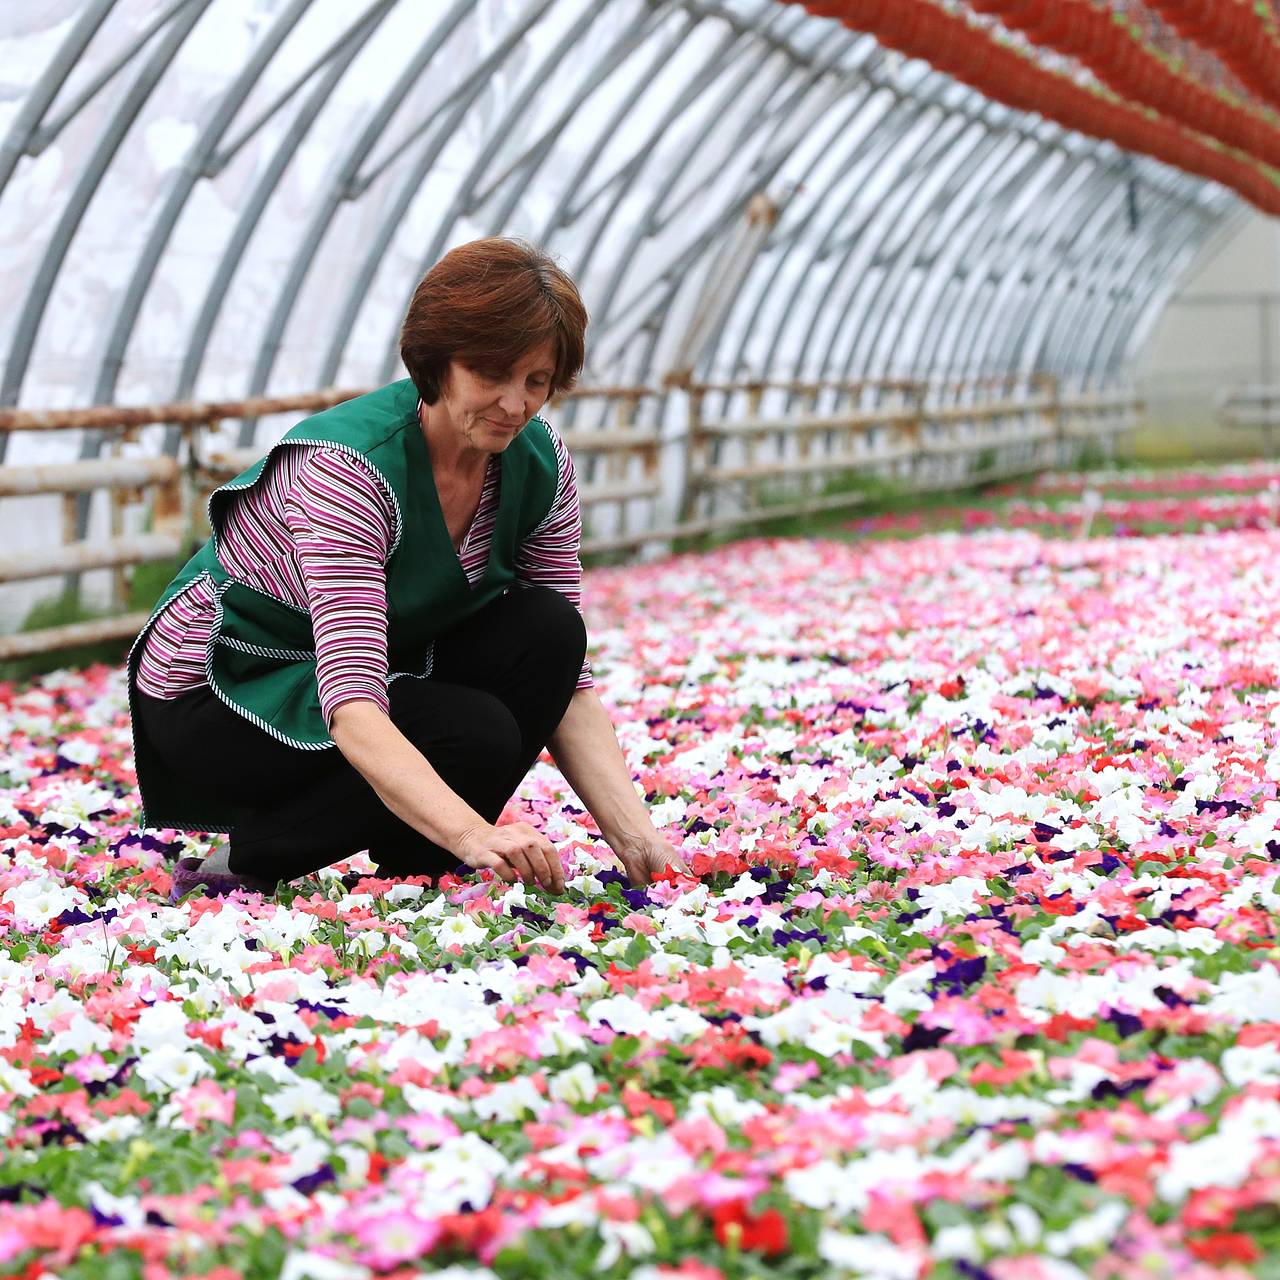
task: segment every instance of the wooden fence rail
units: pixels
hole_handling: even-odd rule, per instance
[[[677,387],[587,387],[570,392],[556,413],[564,440],[577,461],[585,530],[583,554],[626,551],[724,530],[766,518],[852,507],[867,500],[867,490],[848,479],[889,473],[900,487],[920,491],[964,485],[1068,463],[1086,439],[1108,447],[1134,425],[1141,406],[1127,391],[1060,396],[1053,382],[1040,377],[1021,392],[999,378],[940,386],[911,381],[690,383]],[[256,460],[266,449],[231,450],[208,437],[225,421],[281,414],[305,416],[361,394],[360,390],[331,388],[303,395],[136,406],[107,405],[65,410],[0,410],[0,433],[100,430],[107,434],[107,457],[59,463],[0,466],[0,499],[11,501],[49,494],[62,496],[61,538],[37,551],[0,551],[0,584],[108,568],[117,606],[127,599],[129,567],[172,559],[197,546],[207,534],[203,505],[209,491]],[[0,636],[0,661],[136,635],[147,615],[124,612],[111,618]],[[109,537],[82,539],[75,537],[77,503],[98,490],[109,497]],[[177,427],[178,456],[125,453],[144,426]],[[126,512],[143,507],[149,518],[148,532],[125,532]],[[585,408],[597,406],[595,427],[578,426]]]
[[[1267,455],[1275,456],[1275,432],[1280,426],[1280,385],[1232,388],[1219,394],[1217,401],[1219,419],[1224,425],[1234,428],[1262,428]]]

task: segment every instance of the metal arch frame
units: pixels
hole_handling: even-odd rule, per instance
[[[289,0],[210,112],[191,150],[175,173],[123,293],[116,306],[93,390],[94,404],[112,400],[128,342],[162,254],[191,195],[217,153],[217,147],[267,66],[310,7],[311,0]],[[388,11],[396,0],[375,0],[356,22],[356,29],[370,21],[379,10]]]
[[[572,174],[568,176],[552,209],[543,221],[535,239],[540,243],[548,243],[556,230],[575,221],[578,215],[571,217],[569,212],[579,187],[594,170],[601,157],[625,121],[649,89],[649,76],[665,63],[674,57],[704,19],[681,9],[682,28],[656,50],[635,86],[620,102]]]
[[[606,178],[596,183],[595,188],[571,211],[567,207],[553,231],[573,225],[608,191],[618,188],[622,178],[633,178],[642,171],[652,148],[665,131],[709,89],[728,61],[745,54],[742,34],[731,28],[729,33],[721,37],[715,52],[707,61],[701,82],[687,87],[658,119],[634,154]],[[580,279],[594,255],[599,239],[624,198],[615,191],[605,211],[598,217],[594,228],[571,269]],[[764,13],[768,6],[768,0],[761,0],[759,12]]]
[[[496,203],[487,220],[491,234],[496,234],[505,225],[520,201],[521,189],[513,180],[524,170],[538,173],[552,146],[573,123],[576,114],[602,87],[607,79],[621,68],[640,49],[643,42],[665,23],[668,15],[652,8],[646,15],[642,10],[625,35],[615,41],[615,48],[606,60],[596,64],[590,75],[537,141],[529,147],[483,190],[474,193],[468,212],[481,209],[492,200]],[[698,20],[685,12],[682,30],[665,46],[657,51],[659,61],[676,50],[696,27]],[[646,77],[642,75],[628,100],[636,100],[647,88]],[[504,184],[511,188],[501,204],[495,200]],[[612,136],[613,130],[607,128],[604,135]],[[614,120],[621,119],[616,112]]]
[[[307,225],[268,318],[249,381],[248,393],[255,396],[265,387],[282,343],[284,331],[336,211],[359,181],[359,171],[386,124],[398,110],[408,89],[448,40],[469,9],[468,0],[455,0],[403,69],[350,148],[331,172],[327,187]],[[247,417],[240,425],[239,445],[251,444],[258,420]],[[482,77],[477,73],[471,96],[463,95],[463,105],[453,109],[455,115],[465,111],[465,106],[483,86]],[[555,0],[541,0],[528,23],[530,26]],[[523,30],[498,46],[501,57],[518,39]],[[485,62],[497,62],[493,53]]]
[[[1143,265],[1152,262],[1152,241],[1159,245],[1166,228],[1173,224],[1181,213],[1181,205],[1163,200],[1149,219],[1149,232],[1126,243],[1122,235],[1104,235],[1092,246],[1094,266],[1083,275],[1084,286],[1052,318],[1044,333],[1041,350],[1045,353],[1039,363],[1058,374],[1064,381],[1073,382],[1082,376],[1075,355],[1086,333],[1093,331],[1102,323],[1105,309],[1097,307],[1100,297],[1109,301],[1114,297],[1118,280],[1128,280],[1150,268]],[[1128,223],[1127,207],[1120,203],[1111,213],[1103,229]]]
[[[920,228],[918,243],[900,253],[884,289],[889,301],[881,324],[863,326],[871,331],[870,349],[862,366],[865,376],[872,379],[906,375],[917,366],[914,356],[906,353],[906,331],[912,317],[929,313],[921,300],[929,296],[931,282],[944,280],[960,256],[968,252],[983,230],[990,227],[990,211],[981,201],[988,180],[1003,164],[1009,166],[989,192],[991,202],[1004,201],[1004,193],[1013,187],[1013,199],[1038,172],[1046,172],[1042,158],[1032,143],[1008,133],[993,135],[993,143],[985,157],[973,166],[972,172],[941,210],[932,228]],[[929,256],[928,243],[941,240],[943,247]],[[1014,160],[1020,148],[1025,149],[1026,157],[1020,165]],[[895,352],[902,367],[894,368]],[[918,279],[912,282],[912,271],[918,271]]]
[[[1079,337],[1081,327],[1090,328],[1095,322],[1097,297],[1105,290],[1109,292],[1116,277],[1124,272],[1129,261],[1147,256],[1152,248],[1147,232],[1125,236],[1122,231],[1128,216],[1124,192],[1117,188],[1110,193],[1111,197],[1099,207],[1106,210],[1100,222],[1098,236],[1084,246],[1086,254],[1083,264],[1077,262],[1076,287],[1068,288],[1059,307],[1046,320],[1039,346],[1038,365],[1051,369],[1065,380],[1076,376],[1072,350]],[[1156,215],[1150,219],[1149,231],[1163,227],[1171,205],[1161,201]]]
[[[841,208],[835,208],[830,226],[810,245],[807,259],[795,274],[796,278],[790,294],[778,309],[777,320],[762,363],[763,372],[772,372],[780,363],[780,353],[789,330],[799,327],[803,331],[798,347],[802,357],[788,373],[792,380],[802,372],[803,353],[812,345],[825,310],[820,306],[801,307],[801,297],[806,288],[820,288],[825,297],[832,282],[840,279],[858,245],[858,231],[850,233]],[[913,146],[913,134],[922,128],[926,115],[937,107],[933,103],[905,98],[896,101],[878,123],[884,134],[879,139],[868,135],[858,140],[859,149],[865,140],[868,147],[851,162],[850,177],[855,179],[874,164],[892,164],[904,149]],[[823,285],[811,280],[818,264],[836,257],[838,244],[845,244],[844,260],[833,262]],[[882,209],[860,210],[860,226],[865,229],[886,212]],[[897,184],[885,199],[889,205],[898,194],[904,199],[910,193]],[[784,400],[784,412],[794,403],[794,394],[788,393]],[[928,139],[922,138],[914,142],[916,150]]]
[[[963,294],[962,310],[958,308],[938,349],[945,352],[946,367],[960,371],[996,368],[993,354],[999,335],[1012,332],[1015,336],[1014,350],[1005,366],[1020,380],[1029,377],[1034,370],[1017,364],[1017,345],[1025,331],[1019,325],[1032,326],[1040,321],[1036,297],[1048,297],[1054,281],[1073,264],[1065,257],[1064,238],[1066,246],[1088,236],[1082,231],[1092,227],[1102,205],[1115,194],[1114,184],[1100,180],[1097,165],[1082,165],[1080,187],[1069,186],[1073,199],[1051,213],[1030,262],[998,271],[999,260],[994,252],[972,271]],[[1015,295],[1023,281],[1030,285],[1019,311],[1003,317],[999,308],[1002,296]],[[963,323],[963,310],[977,318],[967,329]],[[997,282],[983,302],[984,290],[993,279]],[[1013,314],[1019,314],[1025,319],[1015,320]],[[1073,233],[1073,225],[1082,230]],[[1041,281],[1038,295],[1035,287]]]
[[[712,223],[673,261],[667,264],[659,279],[670,286],[666,296],[668,314],[682,286],[681,276],[691,280],[701,258],[710,255],[718,242],[731,233],[756,195],[767,188],[794,152],[792,140],[784,135],[756,157],[746,176],[748,181],[722,205],[718,219]],[[858,43],[855,36],[834,47],[835,57],[791,69],[763,94],[764,104],[777,93],[785,100],[772,110],[776,115],[789,110],[793,132],[803,135],[811,123],[800,114],[800,105],[813,93],[832,70],[836,61]],[[635,376],[642,381],[653,377],[655,356],[663,335],[660,327],[646,322],[643,348],[635,357]],[[656,198],[652,217],[643,224],[651,234],[658,232],[673,220],[673,213],[659,219]],[[752,125],[744,123],[730,147],[743,145]],[[820,115],[825,105],[820,100],[809,107],[811,115]],[[746,112],[748,120],[758,119],[753,113]]]
[[[973,121],[985,130],[982,134],[975,133],[970,142],[969,157],[983,154],[982,148],[986,147],[988,155],[998,155],[998,147],[1002,137],[1019,136],[1015,131],[1004,131],[995,127],[979,116]],[[858,352],[858,342],[865,323],[859,323],[849,347],[841,376],[848,380],[852,375],[852,363]],[[937,222],[923,229],[922,236],[927,239],[937,233]],[[927,219],[932,209],[932,203],[920,209],[920,220]],[[923,368],[916,359],[914,373],[923,372]],[[914,235],[908,243],[914,244]],[[868,307],[873,304],[876,293]]]
[[[441,255],[451,236],[458,220],[472,211],[476,187],[490,160],[489,154],[477,156],[456,190],[449,208],[440,220],[434,238],[419,260],[419,264],[405,293],[405,308],[419,279]],[[541,64],[528,75],[509,103],[500,123],[494,129],[494,136],[505,139],[539,89],[544,78],[565,56],[581,32],[589,29],[606,13],[604,7],[596,6],[583,27],[578,29],[570,28],[546,54]],[[395,218],[385,219],[379,239],[384,246],[390,242],[420,184],[420,180],[403,184],[402,196],[394,204]],[[398,359],[399,316],[394,321],[379,370],[379,381],[389,379]],[[653,18],[641,10],[621,38],[613,42],[615,50],[621,49],[623,59],[634,49],[633,39],[637,33],[645,31]],[[448,136],[443,129],[440,141],[442,147]],[[599,86],[588,79],[591,93]],[[567,126],[568,121],[561,121],[560,130]]]
[[[797,206],[796,193],[807,188],[814,169],[823,161],[832,162],[832,148],[849,133],[853,157],[859,153],[876,121],[872,117],[863,133],[853,133],[852,127],[884,91],[868,84],[866,94],[854,97],[846,114],[835,118],[833,138],[827,143],[820,142],[817,152],[797,178],[784,204],[779,207],[778,220],[761,253],[759,269],[749,274],[733,303],[725,312],[702,353],[695,372],[705,380],[713,379],[718,369],[726,379],[734,379],[747,367],[746,348],[756,331],[755,322],[782,275],[790,258],[805,242],[805,232],[827,207],[827,199],[857,172],[837,161],[832,164],[833,173],[822,187],[811,193],[804,210],[791,225],[786,221],[789,210]],[[746,311],[749,318],[741,327],[741,336],[735,357],[725,366],[719,364],[719,351],[740,309]],[[754,299],[748,302],[748,291],[754,277],[760,281]],[[885,104],[886,114],[894,101],[891,97]]]
[[[0,193],[1,195],[23,155],[31,153],[44,116],[57,97],[78,60],[82,56],[111,10],[114,0],[89,0],[51,60],[21,105],[0,145]],[[3,442],[0,442],[0,457],[3,457]]]
[[[427,143],[415,159],[384,214],[360,264],[353,273],[322,361],[320,379],[324,383],[336,378],[352,331],[378,268],[430,168],[451,139],[455,127],[464,117],[470,105],[484,88],[478,74],[470,92],[452,94],[448,117],[432,131],[426,131]],[[498,49],[508,49],[531,28],[531,21],[506,37]],[[547,4],[534,11],[538,16],[551,6]],[[495,59],[496,50],[485,60],[486,65]],[[368,184],[369,178],[360,182],[362,188]],[[390,363],[393,368],[396,357],[393,353]],[[379,165],[374,168],[381,172],[385,166]],[[390,368],[381,376],[390,377]]]
[[[957,341],[959,340],[959,326],[972,319],[972,309],[978,302],[982,279],[981,275],[971,269],[965,287],[953,302],[948,318],[954,317],[954,322]],[[947,379],[979,374],[982,370],[971,361],[955,360],[954,348],[946,359],[939,359],[937,354],[927,367],[931,374]],[[852,352],[851,357],[845,366],[845,378],[853,377]],[[948,331],[949,326],[946,320],[939,320],[940,336]],[[976,333],[979,326],[969,323],[969,333]],[[939,347],[943,346],[940,338]]]
[[[875,163],[877,157],[887,154],[909,131],[909,123],[887,132],[897,112],[906,111],[913,119],[924,113],[925,104],[891,94],[882,86],[872,85],[866,95],[856,100],[849,134],[850,154],[838,158],[824,184],[812,193],[807,210],[794,227],[787,227],[780,216],[772,241],[784,245],[770,267],[764,254],[755,271],[748,275],[735,306],[728,311],[720,333],[728,333],[754,276],[762,281],[743,323],[738,324],[741,334],[733,360],[726,367],[720,364],[718,340],[704,356],[704,376],[711,377],[718,368],[731,378],[747,366],[747,347],[758,334],[757,322],[761,319],[766,299],[773,297],[793,257],[812,249],[806,266],[795,271],[795,281],[790,295],[778,308],[778,322],[759,367],[763,372],[774,368],[777,347],[808,273],[835,231],[842,212],[836,196],[844,184],[859,182],[864,168]],[[830,214],[831,225],[815,239],[805,236],[811,224],[818,223],[824,213]],[[875,135],[877,127],[885,131],[882,138]]]
[[[1118,340],[1132,322],[1132,317],[1142,310],[1148,296],[1156,289],[1172,265],[1205,230],[1201,218],[1186,206],[1169,202],[1164,225],[1170,229],[1160,236],[1161,250],[1154,262],[1135,250],[1127,262],[1122,263],[1115,279],[1107,287],[1108,296],[1114,300],[1113,305],[1103,309],[1095,325],[1072,336],[1066,347],[1073,370],[1082,369],[1081,378],[1095,366],[1090,362],[1102,349]],[[1080,359],[1084,351],[1092,353],[1090,359]],[[1178,232],[1179,225],[1185,223],[1186,231]],[[1108,367],[1101,365],[1104,376]]]
[[[919,248],[948,224],[949,219],[962,223],[974,201],[982,191],[991,167],[1010,158],[1018,145],[1015,136],[989,129],[975,137],[951,173],[944,173],[940,184],[930,190],[920,189],[917,219],[907,225],[901,246],[893,255],[877,291],[852,330],[840,380],[875,378],[878,353],[894,333],[900,333],[913,296],[906,291],[905,278],[916,263]],[[1002,181],[986,194],[989,202],[995,202],[1008,183]],[[958,175],[958,181],[952,189],[952,179]],[[891,324],[896,313],[899,317],[896,325]],[[952,236],[958,235],[953,225]]]
[[[930,341],[923,345],[922,359],[932,368],[955,368],[957,350],[962,341],[960,328],[968,314],[971,333],[968,349],[971,361],[985,366],[992,363],[991,352],[998,336],[1016,330],[1016,323],[1009,320],[1008,303],[1015,301],[1019,286],[1030,273],[1030,281],[1043,280],[1053,266],[1042,262],[1052,253],[1062,227],[1072,225],[1080,220],[1080,210],[1087,205],[1098,170],[1091,153],[1074,157],[1066,156],[1057,170],[1052,199],[1038,204],[1035,218],[1016,250],[1009,245],[1017,239],[1006,233],[992,235],[984,251],[971,262],[959,295],[932,326]],[[975,308],[983,280],[1001,260],[1012,264],[1003,273],[985,308]],[[1018,384],[1025,383],[1026,373],[1006,359],[1005,366]],[[1017,216],[1017,203],[1010,209],[1010,218]],[[947,352],[945,363],[940,353]]]
[[[1130,310],[1121,303],[1124,292],[1134,290],[1145,274],[1151,282],[1149,288],[1157,287],[1168,259],[1158,248],[1155,255],[1160,265],[1152,262],[1151,245],[1164,246],[1164,226],[1175,226],[1182,217],[1190,218],[1194,227],[1204,231],[1207,215],[1193,203],[1179,196],[1177,178],[1168,185],[1152,186],[1157,205],[1153,216],[1159,220],[1156,232],[1149,227],[1138,244],[1118,234],[1103,238],[1103,248],[1099,256],[1105,256],[1110,246],[1115,246],[1114,260],[1105,271],[1092,273],[1093,287],[1085,290],[1074,309],[1069,308],[1063,317],[1057,317],[1049,332],[1056,330],[1063,334],[1062,343],[1065,355],[1062,361],[1069,376],[1079,376],[1080,362],[1076,354],[1090,332],[1101,334],[1106,325],[1118,319],[1118,312]],[[1110,304],[1100,309],[1087,306],[1104,288]],[[1118,275],[1124,282],[1118,295],[1114,281]],[[1080,313],[1084,313],[1092,323],[1085,323]],[[1124,220],[1128,221],[1127,207]]]
[[[614,309],[615,298],[641,244],[652,233],[656,215],[684,174],[673,166],[661,179],[636,217],[632,231],[615,257],[614,270],[599,294],[596,341],[621,319]],[[649,133],[649,139],[639,153],[646,158],[634,170],[635,176],[642,172],[653,153],[649,148],[713,86],[737,56],[763,69],[776,51],[763,42],[756,49],[736,30],[725,42],[719,65],[712,68],[703,84],[692,88]],[[708,141],[724,110],[735,95],[738,86],[730,82],[705,110],[713,124],[697,138],[685,156],[685,164],[694,160]],[[603,238],[605,228],[622,202],[625,193],[616,193],[574,267],[579,278],[588,270]],[[799,26],[804,16],[802,11],[775,9],[765,21],[766,30],[786,18],[791,29]],[[794,68],[781,68],[769,90],[757,96],[766,100],[773,88],[786,82]]]
[[[1025,378],[1036,370],[1035,353],[1041,346],[1049,320],[1050,298],[1065,295],[1069,288],[1069,277],[1079,269],[1075,246],[1089,243],[1111,216],[1108,206],[1123,197],[1123,192],[1106,180],[1105,174],[1091,165],[1079,195],[1079,206],[1070,221],[1060,216],[1054,220],[1052,236],[1046,235],[1043,250],[1057,257],[1042,274],[1029,280],[1031,286],[1016,306],[1004,330],[1013,334],[1013,344],[1008,356],[1008,365]],[[996,341],[993,322],[985,326],[982,349],[985,355]]]
[[[1009,242],[1009,225],[1017,226],[1018,215],[1024,201],[1033,208],[1041,201],[1046,187],[1052,188],[1056,194],[1065,184],[1063,175],[1070,172],[1070,165],[1054,153],[1048,158],[1041,156],[1031,139],[1023,139],[1032,148],[1036,171],[1021,186],[998,222],[983,225],[981,219],[973,218],[973,229],[967,239],[956,238],[953,253],[939,255],[947,264],[943,271],[938,261],[913,305],[925,317],[911,360],[912,368],[936,369],[937,363],[932,354],[952,315],[957,309],[954,296],[948,301],[948,293],[952,286],[963,296],[966,277],[958,268],[960,255],[969,265],[967,269],[971,274]]]
[[[830,133],[841,162],[818,149],[799,167],[818,191],[776,193],[781,215],[710,334],[696,368],[704,374],[731,358],[731,377],[759,351],[761,378],[816,368],[882,374],[913,362],[917,374],[949,367],[1004,366],[1011,373],[1042,357],[1054,371],[1108,375],[1130,358],[1195,246],[1235,205],[1163,165],[1139,160],[1137,171],[1151,194],[1152,214],[1138,236],[1120,235],[1117,163],[1106,144],[1076,141],[1070,146],[930,69],[912,62],[900,68],[887,103],[882,51],[865,35],[823,25],[798,7],[714,0],[637,0],[573,80],[536,137],[509,153],[506,140],[544,71],[577,43],[607,7],[586,6],[585,21],[565,23],[531,75],[512,73],[512,96],[435,226],[424,270],[456,233],[459,220],[477,214],[498,233],[517,211],[523,182],[554,183],[540,238],[569,245],[577,273],[598,272],[600,296],[589,299],[613,366],[647,381],[675,332],[684,301],[720,252],[748,201],[820,130]],[[357,53],[401,0],[376,0],[220,152],[216,149],[311,0],[291,0],[274,15],[232,78],[212,95],[193,144],[172,176],[108,317],[92,395],[114,396],[128,359],[137,319],[200,178],[214,178],[262,125],[312,82],[264,169],[255,177],[190,329],[178,377],[177,399],[193,394],[231,287],[283,175]],[[481,90],[465,82],[374,160],[387,122],[475,6],[463,0],[439,14],[323,184],[270,312],[250,381],[252,393],[265,389],[325,238],[343,203],[363,197],[385,173],[373,245],[344,282],[343,303],[328,332],[320,372],[333,379],[350,353],[350,342],[383,251],[400,227],[431,166]],[[89,0],[28,92],[0,147],[0,195],[24,153],[43,145],[137,58],[140,67],[82,162],[19,313],[0,404],[16,402],[37,349],[43,315],[99,184],[141,110],[166,81],[164,72],[216,0],[173,0],[53,120],[39,126],[112,9],[110,0]],[[568,174],[546,173],[577,115],[625,68],[659,68],[709,23],[724,23],[709,55],[633,151],[623,126],[644,97],[651,69],[621,91]],[[504,21],[473,79],[505,65],[521,38],[554,9],[581,19],[582,0],[539,0]],[[646,280],[636,264],[682,212],[714,188],[715,201],[687,237],[663,243],[663,261]],[[837,194],[881,164],[893,172],[878,208],[837,204]],[[1028,230],[1013,215],[1030,190],[1071,193]],[[673,126],[691,120],[692,145],[678,159],[654,144]],[[1072,261],[1054,261],[1067,218],[1076,209],[1083,223],[1068,238]],[[715,154],[740,156],[742,172],[725,181]],[[625,200],[636,208],[635,223],[617,230],[616,217]],[[1044,159],[1056,150],[1071,158],[1042,179]],[[763,122],[783,120],[778,137],[760,137]],[[921,135],[933,111],[943,124],[932,136]],[[689,165],[706,165],[706,176],[689,184]],[[1169,243],[1157,247],[1157,227],[1170,227]],[[925,307],[931,312],[918,330],[911,321]],[[397,359],[389,343],[384,376]]]
[[[904,137],[899,152],[896,182],[889,197],[859,229],[842,235],[846,251],[833,272],[834,282],[848,284],[845,292],[828,295],[827,306],[815,307],[810,326],[790,374],[795,381],[809,375],[821,379],[837,377],[838,355],[843,334],[848,325],[857,325],[864,313],[857,309],[859,299],[874,297],[880,283],[868,274],[886,241],[897,232],[907,209],[912,209],[916,218],[923,216],[923,206],[928,206],[928,193],[946,181],[947,166],[935,170],[931,165],[938,152],[943,152],[971,131],[970,150],[977,145],[982,135],[972,119],[947,115],[937,104],[931,104],[917,121],[917,134]],[[819,321],[829,314],[835,321],[820,352],[809,351]],[[941,122],[933,129],[927,128],[929,112],[941,112]],[[811,375],[805,372],[806,353],[811,359]],[[961,154],[952,160],[953,167],[964,161]],[[787,403],[788,410],[794,401],[794,393]]]
[[[679,292],[670,288],[672,279],[688,276],[718,235],[743,211],[749,198],[740,191],[722,205],[719,223],[706,228],[672,260],[668,261],[650,288],[643,289],[610,316],[610,297],[596,307],[597,333],[619,327],[628,312],[638,310],[649,292],[654,294],[630,337],[648,331],[649,341],[640,361],[647,377],[659,336],[651,320]],[[632,157],[591,195],[582,201],[578,209],[585,212],[605,190],[616,186],[616,178],[625,173],[635,176],[642,172],[658,141],[711,90],[736,61],[749,59],[754,52],[761,67],[779,47],[753,51],[741,28],[731,23],[701,81],[689,86],[654,124]],[[591,264],[612,218],[627,194],[618,188],[599,217],[580,254],[576,271],[580,277]],[[662,205],[681,175],[677,172],[662,180],[636,221],[637,233],[632,237],[635,247],[650,233]],[[765,100],[788,81],[785,72],[763,96]],[[720,115],[718,105],[728,95],[723,93],[705,113],[714,118]],[[570,425],[576,420],[577,404],[566,405],[566,420]],[[709,139],[705,129],[689,154],[691,158]],[[612,283],[617,286],[625,272],[626,255],[619,254],[624,269],[616,272]],[[704,17],[722,17],[699,6],[696,10]],[[755,10],[764,14],[769,8],[767,0]],[[665,411],[665,396],[657,411]]]
[[[1101,369],[1100,379],[1105,383],[1113,379],[1116,355],[1132,338],[1134,318],[1146,315],[1152,297],[1170,289],[1194,254],[1203,237],[1203,229],[1192,221],[1172,244],[1166,257],[1165,280],[1161,275],[1149,272],[1144,276],[1145,292],[1139,296],[1136,290],[1131,290],[1136,296],[1126,311],[1125,321],[1102,326],[1092,347],[1097,364],[1086,367]]]
[[[1102,168],[1096,149],[1092,147],[1079,151],[1060,145],[1054,148],[1065,156],[1054,201],[1041,206],[1037,230],[1028,237],[1029,247],[1021,254],[1010,251],[1007,258],[1021,264],[1016,272],[1006,268],[984,307],[979,298],[993,265],[1001,260],[1003,246],[1011,237],[993,236],[986,252],[970,265],[965,283],[946,315],[938,324],[928,358],[929,366],[955,376],[967,369],[990,367],[989,354],[1005,301],[1042,256],[1051,253],[1062,228],[1079,220],[1079,207],[1087,202],[1088,186]],[[999,327],[1005,331],[1016,328],[1016,322],[1008,321]],[[967,340],[962,330],[967,320]]]
[[[1169,280],[1180,278],[1183,267],[1174,268],[1174,263],[1184,263],[1208,231],[1213,214],[1193,203],[1169,199],[1168,204],[1173,225],[1186,222],[1186,232],[1178,236],[1161,263],[1149,268],[1141,257],[1135,256],[1133,268],[1117,293],[1118,299],[1130,298],[1129,304],[1117,306],[1100,318],[1096,339],[1084,364],[1085,369],[1100,367],[1105,379],[1113,368],[1112,357],[1107,357],[1095,366],[1103,350],[1113,349],[1121,342],[1124,331],[1132,325],[1135,317],[1143,312],[1151,295],[1161,290]]]
[[[176,379],[174,400],[186,399],[192,394],[224,301],[255,232],[260,224],[262,214],[322,108],[376,28],[371,26],[337,52],[304,100],[265,167],[256,180],[212,273],[202,302],[191,327],[187,350]],[[165,449],[171,454],[177,449],[179,433],[171,428],[166,434]]]
[[[19,312],[14,338],[0,381],[0,405],[16,405],[45,312],[66,255],[105,172],[143,106],[163,76],[180,47],[214,0],[192,0],[187,13],[175,16],[126,93],[124,100],[99,134],[97,145],[82,170],[42,255]]]
[[[1172,296],[1183,282],[1186,273],[1194,269],[1194,261],[1179,263],[1151,293],[1135,321],[1127,344],[1116,342],[1106,360],[1108,370],[1135,361],[1146,346],[1151,332]],[[1220,202],[1221,207],[1208,235],[1199,237],[1189,234],[1186,248],[1194,260],[1216,236],[1224,239],[1235,232],[1247,218],[1247,208],[1244,203],[1224,194]],[[1206,209],[1206,219],[1213,218],[1213,211]]]
[[[900,260],[908,254],[918,235],[932,233],[939,200],[958,173],[971,164],[980,167],[985,156],[999,145],[1000,135],[972,120],[966,121],[957,135],[946,141],[941,131],[930,141],[946,147],[943,159],[918,164],[919,181],[912,183],[909,175],[899,181],[907,196],[897,217],[883,220],[878,238],[873,239],[869,228],[864,257],[866,268],[854,282],[846,303],[836,311],[837,320],[821,364],[821,376],[848,382],[863,372],[855,367],[864,338],[873,324],[882,303],[890,298],[890,287]],[[901,245],[895,254],[893,245]]]

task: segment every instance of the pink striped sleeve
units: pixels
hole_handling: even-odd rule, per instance
[[[367,466],[339,450],[316,449],[299,468],[285,500],[285,517],[293,538],[315,633],[320,703],[326,726],[339,705],[356,700],[372,701],[389,714],[385,563],[392,541],[392,514],[388,498]]]
[[[580,555],[582,524],[573,461],[558,432],[548,424],[548,433],[555,450],[559,472],[557,491],[550,510],[541,522],[528,536],[517,551],[514,568],[516,584],[520,586],[543,585],[559,591],[581,612],[581,570]],[[590,663],[584,660],[576,688],[581,689],[593,687]]]

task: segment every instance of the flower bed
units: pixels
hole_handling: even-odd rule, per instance
[[[587,590],[598,681],[653,812],[697,873],[633,890],[602,865],[593,826],[545,759],[522,788],[518,804],[561,846],[574,877],[563,900],[469,876],[421,884],[362,878],[363,856],[279,894],[167,903],[169,860],[193,842],[168,831],[138,835],[121,672],[100,667],[0,691],[0,1138],[0,1276],[116,1277],[635,1276],[1042,1280],[1266,1275],[1280,1248],[1280,972],[1276,934],[1280,757],[1280,534],[1262,529],[1204,536],[1072,541],[1013,531],[871,543],[761,540],[651,566],[593,572]]]
[[[848,523],[848,528],[860,536],[910,536],[925,532],[988,529],[1031,529],[1048,534],[1074,536],[1111,534],[1127,537],[1173,532],[1216,532],[1221,529],[1274,529],[1280,526],[1280,471],[1272,464],[1264,463],[1187,471],[1118,471],[1083,473],[1044,473],[1032,481],[994,488],[983,505],[943,506],[860,517]]]

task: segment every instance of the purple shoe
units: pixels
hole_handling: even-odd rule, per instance
[[[205,896],[223,896],[238,890],[271,894],[275,892],[276,882],[257,877],[228,872],[201,871],[203,860],[195,857],[187,857],[179,860],[172,873],[171,904],[177,904],[182,897],[198,887],[203,887]]]

